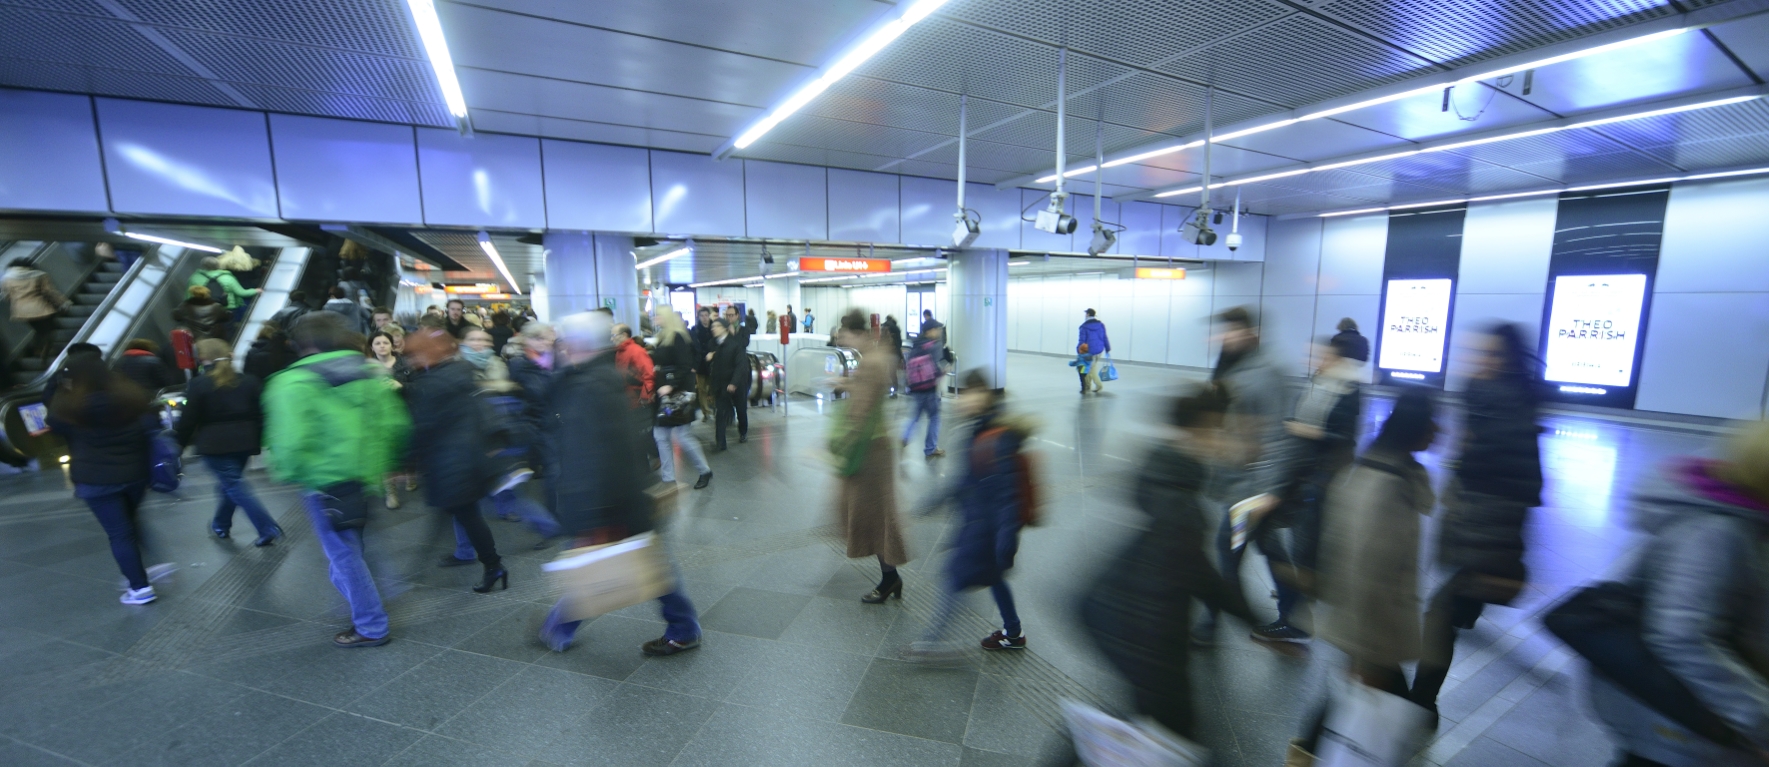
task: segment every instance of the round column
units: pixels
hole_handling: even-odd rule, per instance
[[[957,252],[951,258],[949,272],[951,315],[948,325],[948,343],[956,354],[959,368],[955,373],[960,376],[972,369],[981,368],[990,381],[991,388],[1001,389],[1006,387],[1008,251],[993,249],[974,249]]]

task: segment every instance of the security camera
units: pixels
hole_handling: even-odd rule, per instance
[[[956,223],[952,238],[953,247],[961,249],[970,247],[980,236],[980,221],[967,216],[965,212],[961,211],[955,214]]]
[[[1034,224],[1037,229],[1053,234],[1071,234],[1076,230],[1078,222],[1074,217],[1065,213],[1063,209],[1066,196],[1059,192],[1051,195],[1049,206],[1044,210],[1036,214]]]
[[[1092,226],[1093,233],[1092,238],[1087,250],[1090,255],[1096,256],[1111,249],[1116,240],[1116,232],[1097,221]]]
[[[1212,212],[1206,208],[1199,210],[1196,216],[1184,224],[1180,231],[1183,240],[1202,246],[1211,246],[1217,241],[1217,233],[1210,228],[1209,221]]]
[[[1238,231],[1227,235],[1225,239],[1225,246],[1232,252],[1238,250],[1243,241],[1243,237]]]

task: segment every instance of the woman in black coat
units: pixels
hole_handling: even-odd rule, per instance
[[[99,354],[72,356],[56,384],[59,390],[49,406],[48,424],[67,441],[69,452],[69,474],[77,497],[86,502],[106,532],[114,558],[128,585],[120,601],[127,605],[144,605],[157,599],[143,560],[136,514],[145,493],[149,477],[149,431],[153,421],[149,396],[127,378],[110,370]],[[155,565],[155,572],[172,569],[170,565]]]
[[[500,583],[507,590],[508,576],[497,551],[492,533],[480,513],[479,502],[491,492],[493,466],[482,441],[486,429],[473,366],[458,358],[458,343],[441,324],[422,324],[406,341],[407,358],[418,372],[403,389],[412,417],[411,447],[412,461],[424,476],[425,497],[428,504],[449,514],[462,527],[484,570],[481,582],[472,589],[484,594]],[[454,558],[451,553],[443,558],[446,566]]]
[[[228,344],[215,338],[198,342],[196,349],[203,374],[192,381],[186,390],[187,402],[175,430],[180,446],[195,445],[196,451],[216,477],[220,496],[209,529],[219,539],[229,539],[235,508],[243,509],[258,533],[254,546],[269,546],[283,533],[243,476],[249,457],[260,453],[264,418],[260,402],[264,384],[257,376],[235,372]]]
[[[1423,653],[1413,690],[1413,701],[1435,713],[1437,696],[1452,661],[1456,629],[1471,629],[1487,604],[1508,605],[1521,591],[1527,578],[1524,557],[1523,529],[1530,508],[1540,505],[1543,479],[1538,441],[1537,409],[1539,393],[1533,358],[1525,347],[1521,330],[1513,324],[1497,324],[1476,341],[1476,369],[1463,396],[1466,422],[1460,460],[1439,527],[1438,561],[1454,572],[1433,597],[1425,616]]]

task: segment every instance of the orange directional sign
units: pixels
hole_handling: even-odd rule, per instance
[[[804,272],[886,273],[892,272],[891,261],[887,259],[806,257],[799,260],[799,271]]]
[[[1181,280],[1186,279],[1186,270],[1182,268],[1137,268],[1134,275],[1138,279],[1152,279]]]

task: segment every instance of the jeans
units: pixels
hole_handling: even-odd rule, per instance
[[[924,446],[924,454],[932,454],[938,447],[938,437],[940,425],[940,413],[941,399],[938,389],[924,392],[910,392],[912,407],[910,416],[905,426],[901,439],[903,443],[907,444],[918,420],[925,412],[928,422]]]
[[[127,579],[131,589],[141,589],[149,585],[142,558],[139,537],[135,522],[137,510],[145,494],[146,481],[120,485],[76,485],[76,496],[84,499],[107,534],[113,556],[121,573]]]
[[[544,538],[551,538],[561,534],[561,528],[558,522],[540,505],[522,496],[517,488],[511,488],[493,495],[489,499],[500,518],[518,518],[533,531]],[[465,528],[457,520],[452,523],[456,539],[455,557],[464,561],[476,559],[476,552]]]
[[[1289,577],[1278,577],[1279,570],[1294,572],[1294,567],[1280,529],[1269,524],[1260,524],[1252,528],[1248,538],[1248,545],[1257,545],[1267,559],[1278,594],[1277,605],[1279,622],[1288,623],[1291,614],[1301,595]],[[1243,594],[1239,573],[1246,546],[1237,551],[1231,549],[1232,526],[1226,514],[1219,525],[1216,538],[1221,574],[1228,588]],[[1214,623],[1215,611],[1207,611],[1205,621]]]
[[[330,579],[349,605],[353,627],[363,637],[375,640],[389,633],[388,617],[364,557],[363,529],[334,530],[321,502],[322,493],[310,490],[302,496],[316,536],[328,559]]]
[[[961,590],[956,584],[948,583],[942,592],[923,640],[931,643],[941,641],[945,634],[958,605],[958,597]],[[1019,636],[1022,628],[1015,606],[1011,591],[1004,580],[999,580],[989,587],[1002,618],[1004,633],[1010,636]]]
[[[701,637],[701,630],[695,609],[685,593],[682,576],[673,556],[668,554],[674,583],[673,590],[658,598],[663,618],[667,625],[663,639],[684,643]],[[553,646],[562,647],[568,644],[584,621],[561,621],[559,616],[564,604],[562,600],[550,610],[543,625],[542,633]]]
[[[243,509],[259,535],[267,535],[277,531],[278,527],[264,506],[255,496],[243,474],[250,455],[241,454],[202,456],[202,460],[216,476],[220,495],[212,524],[218,529],[230,530],[236,508]]]
[[[721,448],[726,448],[726,430],[734,414],[739,438],[746,436],[748,425],[747,414],[749,394],[747,387],[739,389],[735,392],[727,392],[721,387],[716,399],[716,416],[715,425],[716,445]]]
[[[658,451],[661,478],[663,482],[673,482],[675,478],[675,463],[672,443],[680,447],[689,464],[699,474],[709,473],[710,469],[698,441],[690,432],[690,424],[672,427],[660,426],[653,426],[653,435]]]

